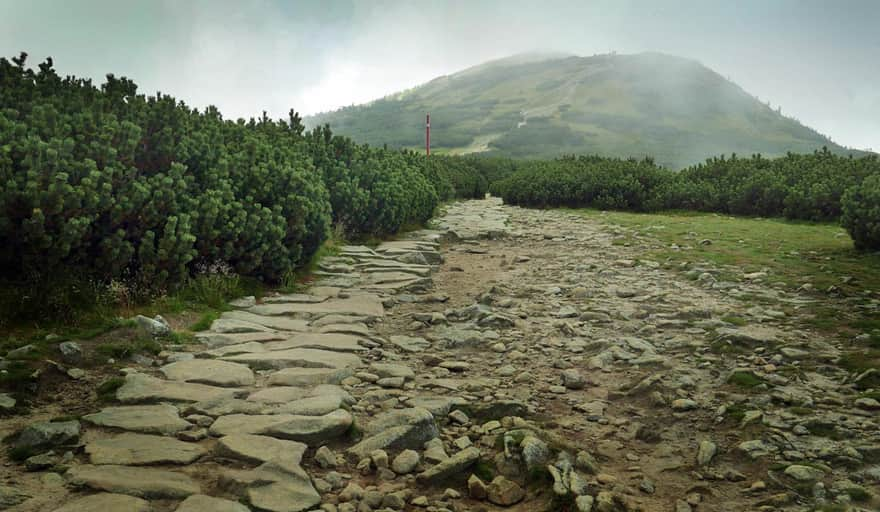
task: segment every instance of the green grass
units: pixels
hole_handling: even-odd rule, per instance
[[[672,56],[651,54],[525,59],[518,56],[490,62],[369,103],[304,118],[308,128],[329,123],[334,132],[376,146],[409,147],[420,151],[423,145],[425,110],[431,110],[433,152],[439,154],[477,152],[521,158],[552,158],[564,154],[598,153],[607,156],[634,157],[653,156],[659,164],[676,169],[703,161],[706,157],[723,153],[782,155],[788,151],[807,153],[826,145],[838,153],[844,149],[814,131],[756,101],[702,65]],[[524,112],[528,112],[527,124],[520,124]]]
[[[220,312],[218,311],[213,310],[203,313],[199,320],[192,324],[189,329],[194,332],[199,332],[208,330],[214,321],[220,317]]]
[[[754,388],[766,382],[763,379],[751,372],[745,371],[739,371],[732,373],[727,382],[736,386],[748,389]]]
[[[125,382],[125,379],[121,377],[113,377],[106,380],[99,385],[96,390],[99,401],[110,402],[115,400],[116,392]]]
[[[747,325],[748,321],[741,317],[737,316],[726,316],[722,318],[722,322],[723,321],[736,326],[742,326]]]
[[[124,359],[136,354],[146,354],[157,355],[162,349],[161,344],[152,338],[146,337],[139,337],[133,339],[124,341],[103,343],[97,346],[95,350],[99,354],[107,358]]]

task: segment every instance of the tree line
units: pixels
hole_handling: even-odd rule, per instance
[[[771,159],[755,155],[745,159],[737,156],[711,158],[703,163],[675,172],[659,167],[650,159],[637,160],[591,156],[567,156],[555,160],[518,163],[517,170],[491,184],[490,190],[510,204],[537,207],[585,207],[636,211],[689,210],[751,216],[780,217],[797,220],[839,222],[847,229],[859,249],[880,249],[880,159],[875,155],[862,157],[838,156],[824,148],[811,154],[793,154]]]
[[[145,288],[166,292],[184,284],[195,268],[221,263],[239,274],[274,283],[310,259],[335,225],[352,238],[393,234],[406,225],[424,223],[441,200],[485,195],[488,183],[467,161],[360,145],[323,127],[306,132],[299,116],[291,110],[287,119],[225,119],[214,106],[199,111],[166,94],[143,95],[132,80],[111,75],[99,87],[87,79],[58,76],[50,59],[31,69],[24,54],[12,59],[0,59],[0,285],[27,290],[51,289],[74,275],[76,287],[86,282],[133,281]]]

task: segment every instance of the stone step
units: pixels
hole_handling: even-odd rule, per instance
[[[172,434],[191,428],[193,425],[180,417],[177,407],[167,404],[159,405],[141,405],[108,407],[103,409],[99,412],[87,415],[81,419],[86,422],[97,426],[115,428],[142,433],[165,434]]]
[[[141,465],[166,464],[189,464],[195,461],[205,454],[206,450],[197,444],[180,441],[172,438],[160,436],[131,433],[125,433],[111,438],[99,439],[88,443],[85,447],[85,452],[89,457],[92,464]]]
[[[194,359],[175,362],[161,367],[161,371],[166,378],[173,381],[190,382],[227,387],[252,386],[255,381],[254,373],[248,366],[236,363],[206,359]]]
[[[87,487],[95,490],[128,495],[148,499],[181,499],[201,492],[199,484],[185,473],[160,469],[114,465],[75,465],[68,470],[67,475],[69,483],[74,486]]]
[[[224,360],[246,364],[255,369],[280,369],[293,367],[316,368],[330,368],[334,369],[353,368],[360,366],[361,362],[360,358],[354,354],[307,348],[295,348],[291,349],[261,353],[243,354],[223,357]]]
[[[125,403],[137,403],[166,401],[171,402],[198,402],[223,397],[231,397],[238,393],[238,389],[224,388],[194,383],[168,381],[137,373],[133,373],[126,376],[125,383],[117,391],[116,396],[119,401]]]

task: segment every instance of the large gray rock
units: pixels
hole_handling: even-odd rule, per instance
[[[169,437],[129,433],[125,433],[114,437],[95,440],[86,445],[85,450],[93,464],[141,465],[162,464],[190,464],[205,454],[205,449],[197,444],[184,442]]]
[[[150,512],[151,508],[148,501],[135,497],[121,494],[103,493],[94,494],[77,498],[56,509],[52,512]]]
[[[390,343],[404,351],[412,353],[421,352],[431,347],[431,343],[425,339],[420,337],[397,335],[389,336]]]
[[[330,314],[356,315],[374,318],[384,316],[384,308],[381,300],[377,295],[362,294],[343,299],[334,298],[315,303],[265,303],[252,307],[248,311],[254,314],[272,316],[284,315],[293,316],[299,315],[314,316],[320,316]]]
[[[322,416],[295,416],[285,423],[272,425],[265,430],[265,435],[302,442],[313,446],[318,445],[343,435],[348,431],[352,424],[353,418],[349,412],[344,410],[338,410]]]
[[[193,427],[190,423],[180,418],[178,409],[172,405],[163,405],[121,406],[104,408],[99,412],[84,416],[83,421],[99,426],[116,428],[143,433],[172,434]]]
[[[236,414],[246,414],[253,415],[266,413],[267,405],[227,396],[187,405],[184,409],[184,415],[196,414],[214,417]]]
[[[253,483],[248,487],[246,494],[249,501],[256,509],[272,512],[300,512],[309,510],[321,503],[321,497],[314,488],[308,475],[299,465],[285,462],[273,461],[264,464],[254,470],[256,474]]]
[[[461,451],[427,469],[427,470],[418,475],[417,480],[423,483],[436,483],[463,472],[478,461],[481,455],[479,449],[473,446]]]
[[[246,344],[254,342],[261,343],[268,341],[282,340],[290,334],[286,332],[277,332],[273,331],[265,332],[233,333],[221,333],[208,331],[210,332],[200,332],[195,335],[196,340],[210,348],[217,348],[226,346]]]
[[[253,372],[248,366],[231,362],[206,359],[195,359],[193,360],[179,361],[164,366],[160,369],[167,379],[174,381],[191,382],[225,387],[248,386],[253,385],[255,380]]]
[[[75,486],[87,487],[96,490],[129,495],[149,499],[181,499],[193,494],[201,493],[199,485],[187,475],[183,473],[159,469],[123,466],[117,465],[77,465],[68,470],[67,475],[70,483]]]
[[[16,406],[16,401],[10,394],[6,393],[0,393],[0,411],[7,411],[12,409]]]
[[[61,354],[61,358],[65,363],[72,364],[78,363],[82,358],[83,351],[80,345],[71,341],[66,341],[59,344],[58,347]]]
[[[279,414],[271,415],[261,414],[257,415],[241,414],[231,414],[218,417],[212,424],[210,428],[211,435],[219,437],[240,434],[261,434],[266,432],[271,426],[283,424],[295,418],[295,416],[290,414]]]
[[[347,392],[338,386],[332,385],[319,385],[312,388],[290,387],[274,387],[266,388],[249,396],[248,401],[266,404],[268,413],[275,414],[292,414],[308,416],[319,416],[327,414],[342,408],[347,408],[355,403],[354,398]]]
[[[136,315],[135,320],[139,327],[149,334],[156,337],[168,336],[172,331],[167,321],[159,315],[152,319],[141,315]]]
[[[119,401],[125,403],[138,403],[166,401],[171,402],[200,402],[222,397],[233,397],[237,390],[226,388],[221,388],[202,384],[181,382],[172,382],[137,373],[126,375],[125,383],[117,391],[116,396]]]
[[[215,449],[218,456],[254,463],[262,463],[274,460],[284,460],[295,464],[299,464],[307,448],[306,444],[294,441],[282,440],[266,436],[245,434],[224,436],[218,442]]]
[[[288,318],[276,316],[269,316],[259,315],[245,311],[231,311],[222,313],[221,318],[225,319],[242,321],[267,327],[274,330],[285,331],[304,332],[308,330],[308,322],[301,319]]]
[[[350,353],[304,348],[294,348],[263,353],[253,353],[225,356],[223,360],[242,363],[256,369],[279,369],[295,367],[312,368],[325,368],[336,369],[353,368],[361,365],[360,357]]]
[[[355,353],[368,351],[368,348],[361,344],[366,339],[362,336],[340,333],[301,333],[292,335],[284,340],[268,342],[263,345],[268,351],[274,351],[298,348],[306,348],[339,352],[350,352]]]
[[[24,428],[17,437],[15,443],[16,447],[29,448],[43,448],[64,445],[74,443],[78,441],[81,431],[81,427],[79,421],[74,421],[52,422],[41,422],[33,423]]]
[[[202,495],[192,495],[182,502],[177,508],[175,512],[250,512],[249,508],[239,503],[224,499]]]
[[[365,439],[348,449],[349,453],[361,458],[365,457],[375,450],[381,449],[386,450],[419,449],[428,441],[437,437],[439,432],[433,416],[428,410],[420,408],[411,408],[391,411],[378,415],[365,426]]]
[[[393,378],[398,377],[403,378],[406,380],[412,380],[415,376],[414,371],[409,367],[405,365],[392,363],[373,363],[370,367],[371,371],[381,378]]]
[[[353,375],[354,371],[351,367],[339,369],[331,368],[286,368],[273,373],[267,378],[267,385],[272,386],[309,386],[323,384],[338,384],[344,379]]]

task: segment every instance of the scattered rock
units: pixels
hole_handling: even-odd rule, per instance
[[[519,502],[525,497],[525,491],[517,483],[502,476],[497,476],[486,488],[488,500],[492,503],[503,506],[509,506]]]

